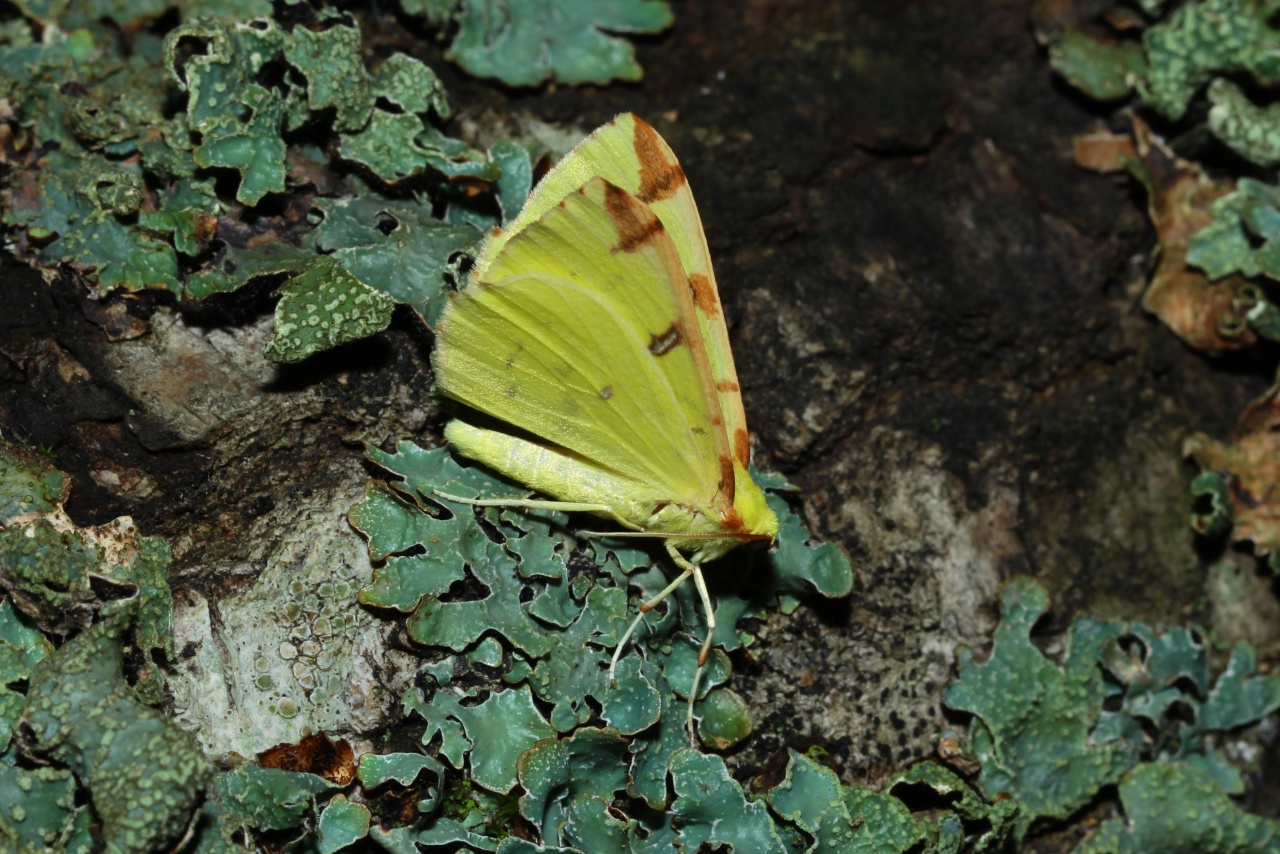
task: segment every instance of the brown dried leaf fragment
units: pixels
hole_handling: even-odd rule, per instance
[[[1280,549],[1280,383],[1251,403],[1242,415],[1230,443],[1219,442],[1202,433],[1195,434],[1186,441],[1183,450],[1184,456],[1191,456],[1202,469],[1217,473],[1225,484],[1234,524],[1231,536],[1234,541],[1252,541],[1257,556],[1265,556]]]
[[[257,754],[258,763],[263,767],[296,772],[304,772],[316,775],[342,786],[349,784],[356,776],[357,767],[352,746],[344,739],[331,740],[325,733],[317,733],[304,738],[296,744],[281,743]]]
[[[1112,173],[1126,170],[1130,168],[1137,155],[1133,137],[1127,134],[1118,134],[1106,131],[1077,135],[1073,140],[1073,159],[1080,167],[1099,173]]]
[[[1248,324],[1246,315],[1256,302],[1256,292],[1243,277],[1235,275],[1213,282],[1204,273],[1185,263],[1190,237],[1211,222],[1210,205],[1234,189],[1234,181],[1214,181],[1194,164],[1177,157],[1140,118],[1131,115],[1137,156],[1131,169],[1146,186],[1149,194],[1149,214],[1160,240],[1159,260],[1143,299],[1143,308],[1154,314],[1187,344],[1213,354],[1252,345],[1257,337]]]

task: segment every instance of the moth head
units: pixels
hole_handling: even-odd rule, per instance
[[[778,529],[778,519],[773,510],[769,507],[764,493],[745,468],[735,461],[734,466],[735,479],[734,484],[734,508],[741,518],[743,533],[757,537],[767,537],[770,545],[776,540]]]

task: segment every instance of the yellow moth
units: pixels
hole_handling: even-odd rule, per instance
[[[438,323],[434,362],[439,392],[487,416],[491,429],[463,416],[448,423],[444,435],[458,452],[524,484],[550,499],[457,500],[479,505],[542,508],[594,514],[618,523],[631,536],[662,538],[681,575],[644,605],[614,650],[609,676],[641,618],[692,576],[709,623],[698,661],[700,674],[710,649],[716,623],[700,565],[748,541],[774,542],[779,522],[748,471],[750,445],[737,378],[702,225],[684,173],[672,151],[650,124],[624,113],[580,143],[537,185],[516,220],[487,239],[464,288],[454,295]],[[689,697],[689,728],[699,680],[696,676]]]

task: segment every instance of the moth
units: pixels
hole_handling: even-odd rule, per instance
[[[488,236],[464,287],[452,296],[437,325],[434,361],[438,392],[488,418],[462,416],[448,423],[444,434],[456,451],[548,497],[472,500],[441,496],[480,506],[509,506],[589,513],[615,522],[625,531],[598,535],[658,538],[681,573],[667,587],[644,603],[614,650],[609,677],[644,615],[692,577],[708,622],[686,716],[691,737],[698,682],[712,643],[716,621],[701,566],[745,543],[773,544],[779,523],[748,469],[750,445],[737,375],[701,220],[684,173],[671,149],[651,126],[632,114],[622,114],[587,137],[540,181],[511,225]]]

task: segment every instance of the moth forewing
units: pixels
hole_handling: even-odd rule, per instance
[[[436,355],[437,387],[443,394],[511,424],[548,443],[652,488],[666,499],[688,504],[708,502],[732,468],[718,404],[697,325],[689,322],[692,302],[674,248],[661,223],[635,198],[596,177],[508,241],[483,278],[472,277],[441,317]]]
[[[635,196],[652,211],[671,237],[688,284],[693,304],[692,316],[697,320],[722,414],[727,442],[737,463],[748,465],[750,446],[738,380],[704,230],[691,189],[675,154],[653,127],[632,113],[623,113],[592,133],[572,150],[539,182],[523,209],[507,229],[489,238],[475,268],[482,279],[492,258],[496,258],[511,237],[518,234],[593,177],[599,177]]]

